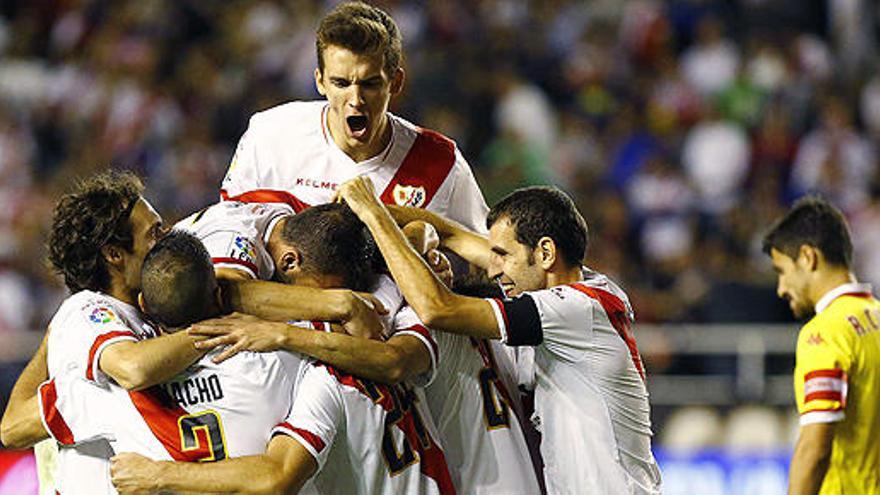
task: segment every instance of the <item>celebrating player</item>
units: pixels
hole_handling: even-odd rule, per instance
[[[852,242],[843,214],[821,198],[808,197],[799,201],[766,234],[763,245],[778,275],[778,295],[787,300],[795,316],[800,319],[815,314],[801,329],[797,341],[794,383],[797,406],[800,416],[800,430],[790,469],[789,494],[880,493],[880,403],[876,397],[880,384],[880,302],[872,296],[870,285],[857,283],[852,271]]]
[[[545,463],[544,475],[548,493],[617,493],[654,494],[660,491],[660,474],[650,448],[650,410],[641,361],[630,331],[633,317],[626,295],[610,280],[581,266],[586,246],[586,224],[569,197],[557,189],[542,187],[517,190],[491,209],[488,220],[489,240],[462,231],[450,222],[422,212],[431,224],[439,225],[441,236],[455,240],[446,246],[470,245],[456,251],[474,264],[485,267],[511,300],[471,298],[454,294],[440,282],[408,244],[386,208],[377,201],[369,179],[357,178],[340,186],[339,195],[369,227],[403,293],[422,320],[432,328],[481,338],[498,339],[510,346],[534,346],[532,373],[537,417],[542,435],[540,450]]]
[[[338,185],[356,176],[369,176],[381,190],[381,200],[386,203],[426,208],[452,218],[476,230],[482,230],[487,207],[469,166],[453,142],[439,133],[418,127],[388,112],[389,100],[401,91],[404,81],[400,31],[391,17],[381,9],[359,2],[344,2],[325,16],[318,27],[316,41],[318,66],[315,70],[316,87],[327,101],[291,102],[255,114],[240,141],[222,186],[221,197],[249,202],[286,202],[299,211],[309,205],[329,202]]]

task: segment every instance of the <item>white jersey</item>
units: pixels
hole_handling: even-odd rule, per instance
[[[264,204],[229,201],[214,204],[179,221],[173,228],[189,232],[202,241],[210,256],[215,267],[223,267],[241,270],[253,279],[270,280],[274,273],[274,263],[266,247],[269,238],[275,225],[285,216],[294,214],[293,209],[287,205],[275,203]]]
[[[436,132],[418,127],[399,117],[388,113],[393,135],[388,147],[376,156],[362,162],[355,162],[337,146],[330,135],[326,121],[328,105],[323,101],[304,102],[298,101],[284,104],[253,115],[248,128],[241,139],[221,187],[221,198],[249,202],[281,202],[289,204],[297,211],[309,206],[329,202],[339,185],[357,176],[370,177],[383,203],[425,208],[461,223],[474,231],[485,232],[485,219],[488,209],[470,168],[453,141]]]
[[[519,420],[514,410],[514,400],[507,387],[502,381],[495,354],[488,341],[448,333],[431,331],[431,335],[436,340],[442,360],[433,381],[425,390],[428,407],[437,426],[454,484],[460,494],[538,494],[540,490]],[[403,327],[420,325],[418,318],[410,307],[406,307],[397,314],[397,326]],[[502,353],[498,359],[507,359]]]
[[[156,329],[144,321],[137,309],[112,297],[96,292],[84,290],[72,295],[64,301],[50,323],[47,364],[50,378],[63,377],[84,380],[105,386],[113,381],[99,369],[100,354],[108,345],[125,340],[139,340],[156,336]],[[47,430],[57,432],[56,438],[60,444],[54,475],[57,492],[63,495],[116,493],[110,486],[109,459],[113,453],[106,439],[89,436],[75,439],[71,430],[62,417],[57,415],[44,416]],[[43,405],[52,397],[43,395]]]
[[[323,494],[369,495],[456,494],[435,429],[418,390],[402,385],[391,386],[372,383],[320,363],[305,367],[299,383],[299,392],[289,417],[274,429],[272,433],[288,435],[297,441],[315,457],[319,469],[313,479],[318,490]]]
[[[586,271],[583,281],[524,294],[512,300],[491,299],[503,341],[509,345],[535,345],[531,380],[535,390],[535,423],[542,435],[540,450],[543,458],[546,487],[549,494],[609,493],[622,494],[660,494],[660,473],[651,451],[650,410],[641,361],[630,329],[633,319],[631,307],[624,292],[602,275]]]

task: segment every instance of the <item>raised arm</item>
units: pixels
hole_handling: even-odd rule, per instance
[[[338,191],[339,197],[346,202],[370,230],[386,261],[387,265],[405,298],[426,325],[437,330],[483,338],[501,338],[494,311],[490,303],[483,299],[461,296],[453,293],[432,273],[431,269],[407,241],[404,235],[384,206],[377,200],[370,180],[360,177],[343,184]]]
[[[441,245],[460,256],[470,263],[483,269],[488,268],[490,250],[487,239],[481,235],[471,231],[460,224],[429,211],[420,208],[404,207],[393,205],[387,205],[388,210],[398,225],[406,225],[412,222],[421,221],[432,225],[439,234]]]
[[[266,454],[227,459],[211,463],[195,463],[155,461],[133,453],[122,453],[111,459],[111,474],[113,483],[121,495],[129,493],[215,493],[278,494],[298,493],[304,483],[313,475],[317,468],[316,460],[300,443],[285,435],[275,435],[269,443]]]
[[[37,389],[40,384],[48,378],[47,359],[47,340],[49,334],[48,330],[35,354],[29,362],[16,382],[10,395],[0,426],[0,440],[5,448],[18,449],[29,448],[39,441],[49,437],[40,420]]]

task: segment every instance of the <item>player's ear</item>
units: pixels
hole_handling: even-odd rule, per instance
[[[326,90],[324,86],[323,81],[322,73],[320,68],[315,68],[314,75],[315,80],[316,88],[319,94],[326,97]]]
[[[120,265],[124,260],[122,249],[118,246],[111,244],[107,244],[102,246],[100,250],[102,256],[107,264],[114,266]]]
[[[549,237],[546,236],[539,239],[534,255],[544,270],[549,270],[557,260],[557,250],[554,241]]]
[[[818,266],[819,257],[820,253],[815,247],[805,244],[800,246],[798,255],[797,262],[803,268],[809,271],[815,271]]]
[[[284,252],[281,256],[277,267],[280,272],[287,273],[293,272],[301,267],[302,259],[301,253],[295,248],[290,248]]]
[[[397,95],[402,91],[405,80],[405,72],[403,68],[398,67],[395,71],[391,79],[390,92],[393,95]]]
[[[143,292],[139,292],[137,298],[138,307],[139,307],[142,313],[146,314],[147,310],[145,300],[143,294]]]

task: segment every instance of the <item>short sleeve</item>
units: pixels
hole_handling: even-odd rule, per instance
[[[496,316],[502,342],[512,346],[541,346],[559,358],[576,361],[590,345],[593,304],[589,298],[567,286],[558,286],[549,289],[525,293],[510,300],[489,299]]]
[[[448,204],[448,208],[445,216],[462,224],[473,231],[483,234],[487,234],[486,219],[489,210],[482,193],[473,175],[471,168],[456,146],[455,153],[455,164],[453,169],[452,186]]]
[[[328,458],[330,447],[334,440],[345,414],[343,402],[338,384],[323,365],[314,365],[305,371],[297,388],[297,393],[291,410],[285,421],[275,426],[272,431],[272,435],[282,434],[289,436],[301,444],[317,460],[319,472]]]
[[[61,445],[71,445],[99,438],[113,439],[112,429],[105,422],[106,415],[111,414],[110,392],[80,378],[72,376],[59,376],[43,383],[38,387],[40,418],[46,431]],[[97,410],[103,414],[93,414]]]
[[[848,373],[851,362],[851,345],[843,332],[835,332],[833,328],[823,328],[819,325],[807,325],[802,330],[798,338],[794,382],[796,399],[801,425],[816,423],[826,423],[844,420],[848,385]]]
[[[435,337],[433,331],[425,327],[413,309],[409,306],[404,306],[397,314],[394,321],[394,327],[392,336],[409,335],[415,337],[421,341],[429,354],[431,362],[430,369],[411,380],[412,384],[421,387],[425,387],[432,383],[436,375],[439,358],[439,348]]]
[[[107,301],[99,298],[85,302],[81,308],[68,318],[68,325],[62,324],[66,333],[63,352],[77,359],[78,363],[71,363],[72,367],[78,368],[82,365],[83,373],[79,376],[102,385],[108,382],[109,377],[101,371],[99,365],[101,353],[110,345],[126,340],[131,341],[138,341],[136,334],[122,319],[117,310]]]
[[[203,237],[202,241],[210,255],[215,268],[228,268],[240,271],[255,279],[267,279],[273,272],[267,264],[267,254],[261,242],[255,240],[230,230],[222,230],[213,232]]]
[[[231,200],[246,192],[259,189],[258,172],[259,168],[257,150],[255,124],[255,117],[252,117],[248,128],[239,140],[237,147],[221,185],[221,200]]]

